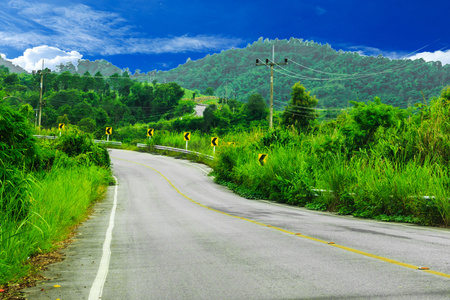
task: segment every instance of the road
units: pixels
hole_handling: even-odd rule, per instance
[[[207,106],[208,105],[197,105],[196,104],[195,109],[196,116],[203,116],[203,113]]]
[[[44,274],[51,279],[25,291],[28,299],[367,299],[450,299],[450,233],[448,229],[430,228],[401,224],[387,223],[342,216],[260,201],[243,199],[225,188],[214,183],[206,166],[172,158],[120,150],[111,150],[114,172],[119,184],[109,189],[107,198],[96,206],[93,216],[78,229],[76,239],[65,251],[67,259],[54,265]],[[108,241],[108,228],[112,239]],[[430,270],[418,270],[425,266]]]

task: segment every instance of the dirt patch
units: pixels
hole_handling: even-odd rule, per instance
[[[48,270],[48,266],[54,263],[62,261],[65,259],[65,255],[60,251],[67,247],[73,240],[71,239],[73,235],[71,235],[68,239],[55,245],[57,249],[51,252],[36,255],[29,258],[28,263],[30,264],[31,268],[30,274],[26,277],[22,278],[16,282],[12,282],[5,286],[0,286],[0,299],[3,300],[10,299],[14,299],[25,300],[25,299],[21,290],[30,287],[35,287],[38,281],[50,280],[42,275],[42,271]]]

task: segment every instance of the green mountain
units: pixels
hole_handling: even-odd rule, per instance
[[[377,95],[385,103],[401,107],[406,107],[439,95],[442,88],[450,83],[450,65],[443,65],[439,62],[426,62],[422,59],[418,60],[392,60],[381,55],[377,57],[365,56],[352,52],[335,51],[331,46],[292,38],[288,40],[265,40],[261,38],[243,49],[232,49],[194,61],[190,60],[174,69],[167,71],[151,72],[137,76],[140,80],[174,81],[184,87],[204,91],[211,86],[215,91],[215,95],[246,101],[251,94],[260,93],[267,101],[270,91],[270,68],[266,66],[255,66],[256,58],[263,62],[267,59],[272,59],[272,49],[275,48],[275,62],[283,62],[286,57],[289,65],[274,66],[274,103],[280,110],[289,99],[292,86],[299,81],[319,99],[318,107],[346,107],[350,101],[370,101]]]
[[[92,76],[98,72],[106,76],[128,72],[131,78],[141,81],[175,82],[188,89],[204,92],[209,88],[213,89],[216,96],[231,98],[246,102],[250,95],[260,93],[267,102],[270,96],[270,67],[262,65],[256,66],[257,59],[264,63],[267,59],[272,63],[272,51],[275,50],[275,63],[282,62],[288,58],[288,65],[274,65],[274,102],[276,108],[282,109],[289,100],[292,86],[299,81],[314,95],[319,99],[318,108],[340,108],[347,107],[350,101],[369,101],[378,95],[384,103],[404,108],[419,102],[427,102],[431,98],[439,96],[441,90],[450,83],[450,65],[444,65],[440,62],[426,62],[422,59],[416,60],[394,60],[381,56],[375,57],[361,55],[355,52],[336,51],[329,44],[323,45],[315,42],[292,38],[288,40],[270,40],[262,38],[242,49],[232,49],[194,61],[188,59],[186,63],[168,71],[152,71],[145,73],[138,71],[131,75],[128,69],[123,70],[104,60],[79,60],[77,68],[72,63],[58,66],[58,73],[67,71],[81,75],[87,72]],[[7,61],[0,59],[0,65],[4,65],[15,73],[26,72],[21,68],[13,65]]]

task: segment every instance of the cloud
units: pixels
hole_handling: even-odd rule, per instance
[[[408,59],[419,59],[421,58],[428,62],[429,61],[440,61],[443,65],[448,64],[450,64],[450,50],[443,51],[439,50],[438,51],[432,52],[424,52],[416,54],[412,56],[409,56]]]
[[[347,49],[347,50],[359,53],[360,55],[371,56],[376,56],[381,55],[388,58],[393,59],[409,59],[413,60],[421,58],[428,62],[431,61],[440,61],[443,65],[450,64],[450,50],[443,51],[439,50],[434,52],[421,52],[416,54],[412,54],[404,51],[387,51],[379,49],[374,47],[360,46],[348,46],[343,48]]]
[[[78,60],[82,58],[82,55],[76,51],[66,52],[54,47],[44,46],[38,46],[25,51],[22,56],[12,59],[7,59],[14,64],[19,66],[30,72],[33,70],[40,70],[42,67],[42,60],[44,60],[44,67],[53,70],[55,70],[58,65],[70,62],[76,66],[78,65]],[[6,55],[4,58],[6,59]]]
[[[378,48],[374,47],[362,46],[348,46],[344,48],[350,51],[359,53],[360,55],[369,56],[376,56],[381,55],[385,57],[387,57],[391,59],[401,59],[407,57],[408,53],[403,51],[390,51],[382,50]]]
[[[179,53],[191,51],[206,51],[227,49],[241,44],[243,40],[212,35],[204,35],[190,36],[186,35],[160,38],[148,38],[145,33],[139,32],[117,13],[95,10],[84,4],[72,4],[65,6],[54,4],[49,4],[26,0],[11,0],[9,4],[9,16],[7,12],[0,13],[0,46],[12,47],[16,49],[30,48],[41,45],[50,45],[64,50],[73,49],[83,53],[93,55],[97,54],[106,55],[141,53],[145,54],[170,53]]]
[[[0,53],[0,57],[3,59],[6,59],[6,55],[2,53]]]

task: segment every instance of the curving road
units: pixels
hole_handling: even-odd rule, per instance
[[[244,199],[213,183],[208,167],[182,160],[121,150],[110,150],[115,172],[119,185],[109,189],[107,199],[96,205],[94,215],[79,228],[75,241],[65,250],[66,260],[53,266],[44,274],[52,280],[40,283],[37,287],[26,290],[27,299],[344,299],[450,299],[450,230],[363,220],[259,201]],[[423,266],[430,270],[418,270]],[[108,241],[108,228],[111,235]]]

